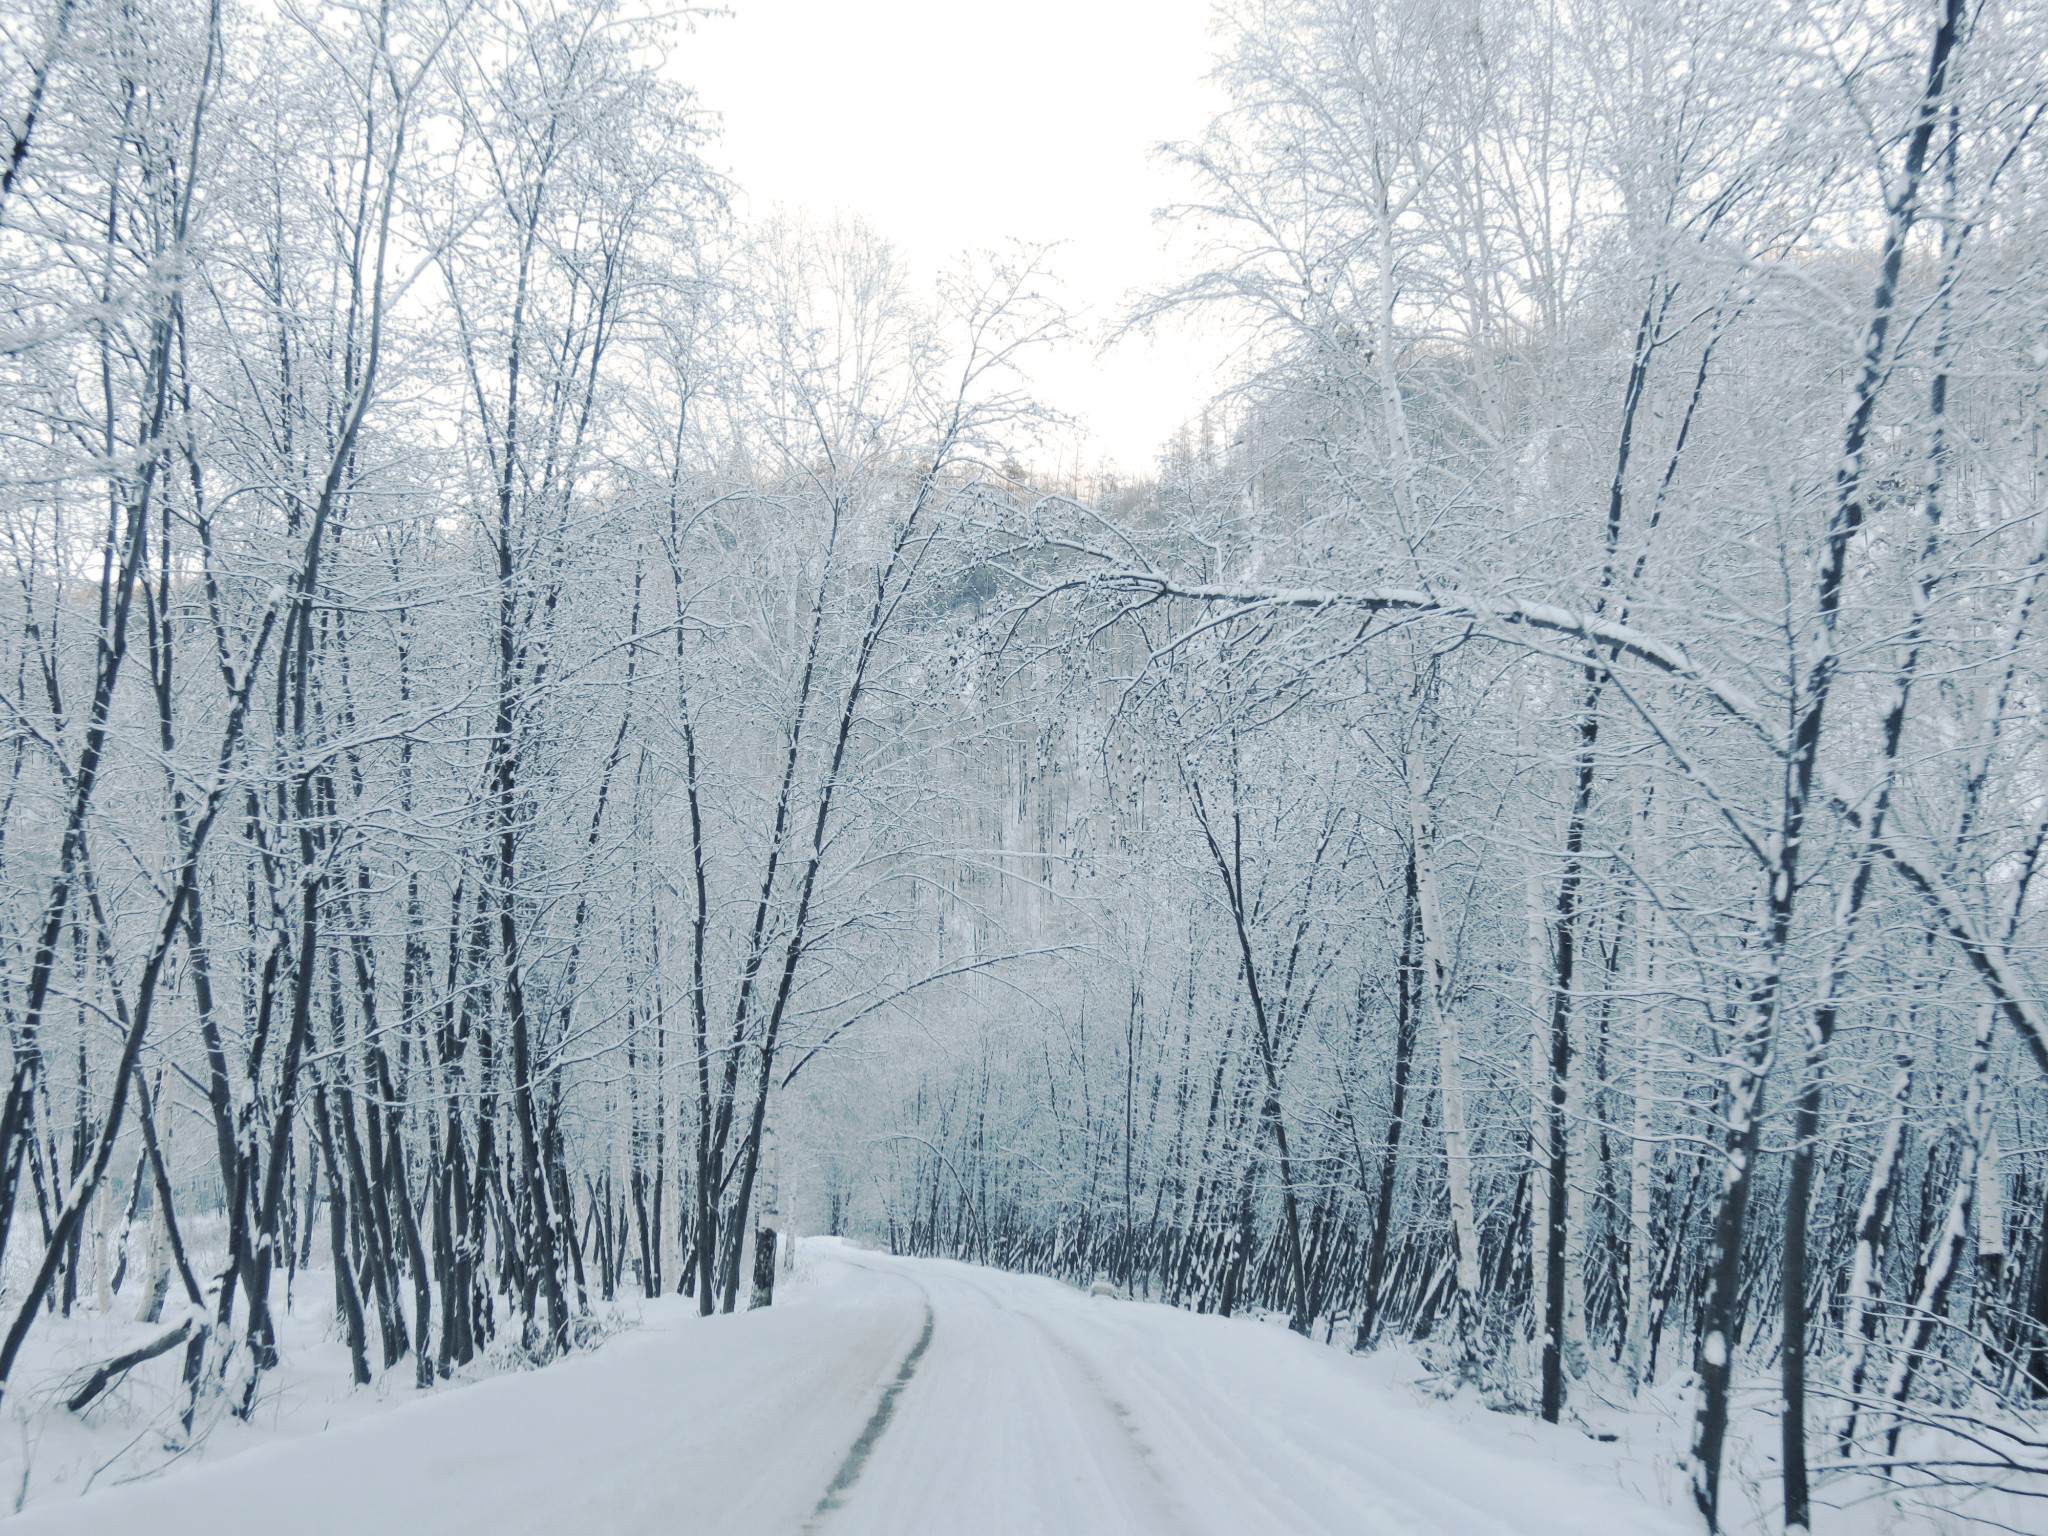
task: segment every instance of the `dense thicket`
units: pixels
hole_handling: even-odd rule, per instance
[[[1244,380],[1135,487],[1035,485],[1018,351],[1060,332],[1029,252],[966,264],[923,299],[889,246],[858,225],[736,224],[658,28],[600,5],[408,4],[285,13],[54,0],[6,42],[11,153],[0,175],[0,513],[6,528],[0,998],[13,1054],[0,1126],[1,1386],[38,1318],[82,1304],[177,1310],[185,1428],[205,1400],[248,1409],[275,1361],[279,1275],[324,1269],[358,1381],[405,1361],[423,1386],[491,1348],[539,1359],[573,1347],[623,1282],[728,1309],[774,1288],[771,1230],[794,1223],[1140,1289],[1203,1310],[1271,1309],[1324,1336],[1424,1338],[1449,1375],[1556,1420],[1591,1381],[1697,1378],[1694,1495],[1716,1522],[1735,1387],[1768,1377],[1780,1401],[1783,1519],[1803,1528],[1812,1475],[1851,1467],[1921,1480],[2012,1479],[2036,1465],[2048,1375],[2048,1026],[2040,1000],[2042,397],[2048,350],[2041,15],[2027,7],[1707,4],[1656,8],[1271,0],[1221,14],[1226,113],[1179,157],[1198,199],[1174,212],[1195,274],[1137,318],[1201,306],[1242,337]]]
[[[1986,6],[1415,7],[1326,0],[1231,8],[1220,75],[1233,103],[1202,142],[1176,148],[1201,192],[1174,215],[1203,269],[1152,311],[1203,304],[1240,325],[1250,366],[1229,408],[1178,444],[1144,505],[1110,512],[1049,499],[989,538],[1016,612],[1003,654],[1031,658],[1062,710],[1020,726],[1007,799],[962,841],[1053,853],[1028,875],[1069,899],[1070,936],[1116,958],[1030,1003],[989,991],[977,1046],[942,1089],[919,1079],[914,1147],[889,1184],[900,1241],[1082,1276],[1099,1269],[1196,1307],[1270,1307],[1298,1327],[1428,1337],[1450,1372],[1557,1419],[1588,1377],[1695,1377],[1694,1496],[1715,1522],[1734,1388],[1763,1378],[1775,1388],[1784,1522],[1805,1526],[1813,1465],[1960,1482],[2035,1463],[2048,1370],[2038,926],[2042,321],[2039,16]],[[1976,1444],[1937,1453],[1927,1427],[1969,1424]],[[1044,896],[976,891],[1028,923]]]
[[[542,1357],[573,1344],[592,1295],[611,1296],[623,1271],[733,1307],[774,1061],[923,978],[889,956],[894,907],[872,898],[889,860],[915,857],[932,813],[930,715],[959,567],[941,532],[975,493],[971,459],[1014,411],[1008,356],[1052,323],[1025,263],[970,266],[924,303],[889,248],[861,227],[736,229],[696,152],[704,137],[691,96],[667,82],[658,32],[603,7],[342,9],[281,18],[62,4],[26,38],[5,228],[8,763],[4,818],[12,1079],[0,1139],[12,1317],[0,1378],[41,1310],[74,1305],[81,1273],[140,1268],[152,1317],[173,1280],[211,1325],[191,1332],[187,1380],[247,1403],[274,1357],[274,1282],[325,1245],[358,1379],[413,1354],[421,1383],[469,1360],[511,1321],[516,1349]],[[217,1273],[186,1239],[220,1213]]]

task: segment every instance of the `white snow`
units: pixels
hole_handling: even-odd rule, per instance
[[[1096,1299],[1055,1282],[944,1262],[893,1259],[818,1238],[805,1243],[805,1282],[786,1287],[774,1309],[706,1320],[675,1298],[648,1304],[643,1326],[551,1368],[437,1393],[325,1432],[270,1444],[152,1480],[31,1507],[10,1525],[10,1536],[128,1531],[160,1536],[406,1531],[444,1533],[582,1532],[781,1536],[807,1529],[843,1536],[1090,1536],[1209,1533],[1219,1536],[1677,1536],[1692,1524],[1596,1477],[1583,1432],[1485,1412],[1469,1399],[1437,1403],[1375,1366],[1257,1321],[1202,1317],[1156,1305]],[[932,1336],[865,1457],[850,1455],[930,1316]],[[819,1512],[835,1474],[845,1488]]]

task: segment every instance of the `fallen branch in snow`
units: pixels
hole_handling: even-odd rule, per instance
[[[113,1359],[96,1368],[81,1388],[68,1399],[65,1407],[73,1413],[81,1412],[119,1376],[138,1365],[162,1355],[186,1341],[191,1334],[192,1320],[188,1317],[184,1322],[152,1342]]]

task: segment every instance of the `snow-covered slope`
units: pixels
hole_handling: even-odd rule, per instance
[[[239,1533],[510,1532],[878,1536],[1147,1536],[1164,1532],[1248,1536],[1666,1536],[1693,1526],[1575,1465],[1574,1431],[1429,1404],[1360,1362],[1263,1324],[1088,1297],[1054,1282],[941,1262],[894,1259],[818,1239],[806,1244],[802,1279],[769,1311],[705,1320],[673,1301],[649,1305],[644,1326],[552,1368],[431,1396],[339,1428],[24,1513],[9,1532],[235,1536]]]

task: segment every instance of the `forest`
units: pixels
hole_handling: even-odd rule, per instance
[[[1337,1348],[1409,1347],[1495,1408],[1560,1422],[1588,1395],[1683,1392],[1689,1497],[1712,1530],[1741,1479],[1797,1532],[1832,1479],[2048,1497],[2048,890],[2048,644],[2039,586],[2048,558],[2048,8],[1987,0],[1226,0],[1213,24],[1223,110],[1200,139],[1161,147],[1194,191],[1158,216],[1187,273],[1118,317],[1127,334],[1197,316],[1233,337],[1236,378],[1137,474],[1041,471],[1058,418],[1030,389],[1031,358],[1075,336],[1048,245],[970,254],[932,281],[861,220],[747,214],[712,162],[717,82],[691,79],[688,24],[613,0],[19,0],[0,31],[0,705],[0,997],[10,1072],[0,1111],[0,1413],[25,1414],[38,1338],[89,1312],[161,1325],[61,1399],[75,1413],[147,1357],[175,1376],[155,1431],[173,1445],[263,1401],[289,1309],[328,1319],[356,1382],[416,1382],[585,1350],[616,1297],[683,1294],[706,1315],[773,1300],[778,1235],[832,1233],[1286,1325]]]

